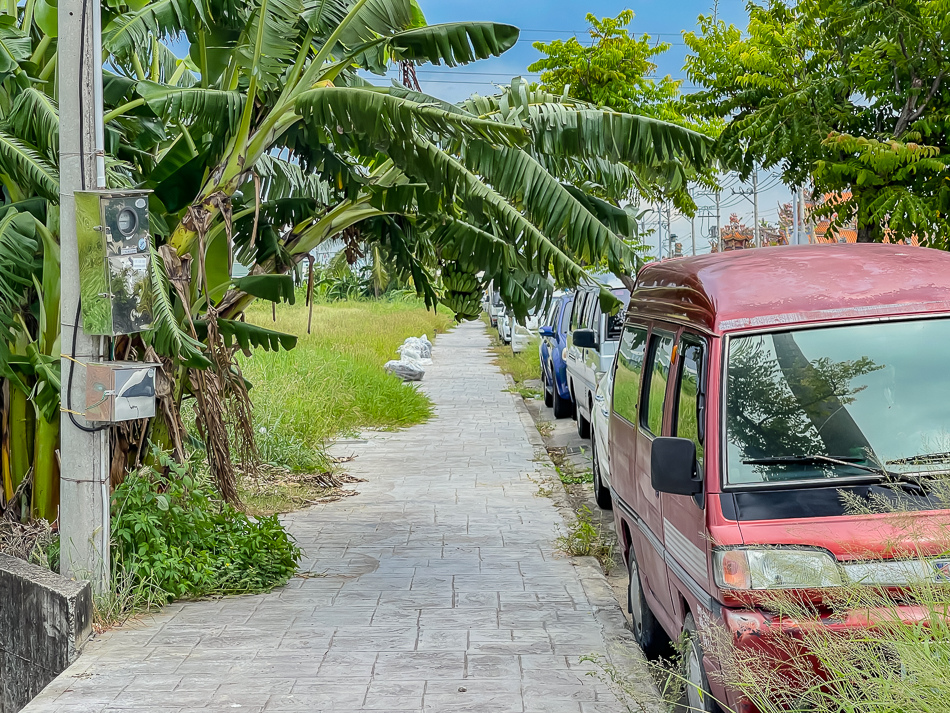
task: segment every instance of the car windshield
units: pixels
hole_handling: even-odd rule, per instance
[[[950,318],[821,328],[732,338],[729,342],[726,403],[727,483],[733,485],[833,478],[874,477],[873,471],[900,473],[950,472],[950,371],[946,366],[946,345],[950,344]]]

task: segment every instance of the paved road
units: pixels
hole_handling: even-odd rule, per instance
[[[302,568],[314,573],[270,594],[173,605],[145,621],[105,635],[26,709],[27,713],[148,710],[153,712],[203,710],[343,712],[347,711],[521,713],[615,713],[623,708],[578,657],[605,650],[604,633],[611,639],[623,618],[600,573],[586,561],[573,562],[555,553],[551,544],[562,519],[548,498],[538,496],[535,453],[502,375],[491,363],[485,331],[477,321],[440,337],[423,386],[437,406],[434,420],[402,432],[369,434],[365,443],[339,444],[337,452],[358,454],[349,471],[366,479],[359,496],[292,514],[286,521],[307,554]]]

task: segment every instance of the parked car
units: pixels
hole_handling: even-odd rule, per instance
[[[506,308],[502,307],[502,311],[497,315],[496,324],[498,337],[501,342],[506,345],[510,343],[512,331],[511,330],[512,322]]]
[[[591,447],[593,480],[595,499],[599,507],[606,510],[612,509],[612,499],[610,491],[609,440],[609,428],[610,410],[613,381],[613,369],[602,375],[595,394],[591,420]]]
[[[489,318],[491,327],[497,327],[498,319],[500,315],[503,315],[506,309],[501,299],[500,292],[496,290],[492,290],[489,302],[488,309]]]
[[[715,675],[717,662],[703,650],[696,626],[705,620],[721,626],[734,645],[778,655],[795,647],[777,645],[771,637],[793,635],[799,623],[778,618],[768,607],[779,589],[818,606],[830,588],[859,583],[882,587],[906,581],[908,564],[901,553],[919,553],[928,559],[942,554],[941,537],[929,538],[950,522],[950,513],[929,497],[927,475],[949,470],[950,374],[946,367],[945,345],[950,344],[950,255],[941,251],[892,245],[781,246],[650,263],[640,271],[627,314],[615,367],[609,433],[610,477],[617,534],[630,572],[629,605],[638,642],[647,654],[655,654],[663,638],[685,634],[691,710],[714,711],[713,696],[735,710],[755,711],[735,690],[725,688]],[[814,625],[853,631],[869,624],[868,612],[815,619]],[[896,515],[860,514],[860,503],[893,502],[898,496],[913,512]],[[892,608],[901,621],[919,622],[925,614],[897,597]],[[925,559],[921,577],[938,582],[950,560]],[[909,520],[922,539],[904,529]]]
[[[540,328],[541,341],[539,350],[545,405],[553,408],[554,418],[565,418],[573,413],[573,404],[567,380],[564,354],[567,344],[567,334],[574,297],[573,293],[567,292],[555,295],[544,324]]]
[[[565,360],[567,377],[577,423],[577,433],[584,438],[590,437],[590,422],[596,388],[600,378],[610,367],[617,349],[623,322],[623,308],[614,315],[606,315],[601,311],[598,287],[581,289],[576,293],[571,316]],[[612,286],[612,290],[626,308],[631,293],[625,286]],[[578,329],[584,336],[586,343],[577,343]]]
[[[532,311],[525,320],[523,324],[516,321],[512,315],[505,315],[508,322],[507,328],[512,352],[516,354],[525,351],[532,336],[538,334],[541,318]]]

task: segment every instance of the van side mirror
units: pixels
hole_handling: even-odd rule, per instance
[[[574,330],[572,337],[573,345],[578,348],[599,349],[597,334],[593,329],[590,329],[583,328]]]
[[[542,337],[555,338],[554,327],[550,325],[540,326],[539,335]]]
[[[658,437],[652,442],[651,465],[651,482],[654,490],[666,493],[691,496],[701,493],[703,489],[702,477],[697,474],[696,444],[690,439],[675,437]]]

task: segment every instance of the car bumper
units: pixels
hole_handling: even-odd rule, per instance
[[[830,618],[811,619],[806,621],[783,618],[755,609],[732,609],[723,607],[717,622],[724,630],[734,648],[759,653],[774,660],[773,670],[778,671],[781,667],[781,662],[791,660],[791,656],[806,657],[811,667],[811,673],[824,678],[820,664],[816,658],[809,656],[803,642],[800,649],[796,642],[800,642],[808,629],[820,627],[829,631],[844,633],[866,631],[877,623],[887,622],[892,624],[898,621],[910,625],[926,623],[932,618],[932,613],[922,608],[909,605],[896,605],[889,609],[852,611]],[[719,662],[707,655],[704,661],[711,682],[713,695],[736,713],[760,713],[760,709],[742,695],[713,681],[721,681]],[[786,637],[780,642],[776,637]]]

